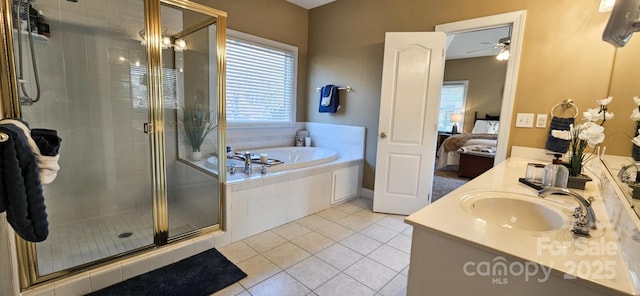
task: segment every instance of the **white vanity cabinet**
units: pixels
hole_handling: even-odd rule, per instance
[[[573,198],[557,195],[549,196],[542,201],[536,191],[518,182],[518,177],[524,176],[528,162],[537,162],[532,159],[512,157],[434,203],[407,217],[405,221],[413,226],[412,244],[407,291],[408,296],[432,295],[640,295],[640,287],[637,278],[640,246],[633,238],[637,226],[628,210],[620,208],[611,210],[610,204],[622,204],[601,173],[603,167],[595,166],[588,168],[594,180],[588,183],[586,190],[575,190],[584,198],[593,198],[592,208],[596,214],[598,229],[592,230],[590,238],[578,238],[571,233],[573,209],[577,204]],[[521,195],[525,201],[545,202],[545,207],[559,207],[566,221],[551,230],[530,230],[519,227],[515,220],[531,216],[513,210],[511,221],[496,223],[494,217],[504,217],[503,209],[488,216],[479,216],[469,211],[465,198],[474,194],[498,191]],[[470,205],[475,209],[482,206],[474,202]]]
[[[576,295],[584,296],[607,295],[628,295],[589,282],[581,279],[574,279],[559,271],[552,268],[464,241],[459,239],[420,228],[414,227],[411,252],[411,257],[407,291],[407,296],[440,295],[480,295],[503,296]],[[601,275],[605,275],[604,268]]]
[[[359,166],[356,165],[339,169],[332,172],[332,195],[331,204],[339,203],[350,198],[355,197],[359,195],[358,188],[359,190]]]

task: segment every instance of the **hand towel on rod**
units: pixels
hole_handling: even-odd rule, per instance
[[[327,85],[321,88],[320,95],[320,99],[319,112],[328,113],[334,113],[340,108],[339,99],[339,94],[338,87],[334,85]]]

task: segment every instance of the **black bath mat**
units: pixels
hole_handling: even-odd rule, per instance
[[[121,296],[164,295],[168,296],[179,295],[187,296],[210,295],[244,278],[246,274],[215,249],[209,250],[166,266],[135,277],[89,294],[87,295],[114,295]]]

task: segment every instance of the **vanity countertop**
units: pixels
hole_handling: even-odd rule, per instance
[[[585,198],[593,198],[592,207],[596,214],[598,230],[592,230],[591,238],[576,238],[570,231],[573,218],[569,216],[577,203],[573,198],[557,195],[550,196],[546,202],[559,206],[566,215],[567,222],[559,229],[548,231],[530,231],[507,228],[473,216],[464,209],[459,197],[465,194],[482,191],[496,191],[530,195],[533,200],[540,201],[535,190],[517,181],[524,176],[528,162],[539,162],[532,159],[512,157],[430,205],[410,215],[405,221],[417,228],[436,232],[451,238],[460,240],[473,247],[488,248],[493,252],[506,254],[553,269],[552,275],[563,277],[577,276],[587,284],[593,284],[630,295],[638,295],[638,287],[628,269],[619,244],[619,240],[608,218],[604,203],[598,189],[600,183],[598,177],[603,167],[595,166],[586,171],[595,180],[587,184],[586,190],[574,190]]]

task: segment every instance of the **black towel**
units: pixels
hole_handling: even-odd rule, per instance
[[[60,145],[62,140],[57,134],[57,130],[45,129],[39,129],[35,128],[31,130],[31,136],[40,150],[40,154],[47,156],[56,156],[59,152]]]
[[[38,167],[35,156],[28,142],[29,135],[25,135],[23,129],[13,124],[5,123],[0,125],[0,132],[7,134],[9,138],[4,142],[0,143],[0,212],[7,211],[7,220],[18,235],[27,241],[36,242],[44,241],[48,235],[48,224],[42,186],[39,179]]]
[[[555,152],[561,153],[565,153],[569,150],[570,140],[565,140],[556,138],[552,136],[552,131],[554,130],[569,131],[572,124],[574,124],[574,118],[560,118],[555,116],[551,119],[549,132],[546,145],[546,149]]]

